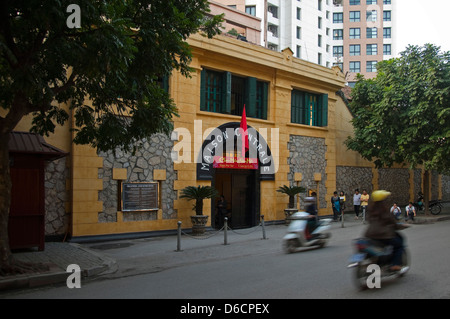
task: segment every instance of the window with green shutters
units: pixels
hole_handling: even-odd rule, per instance
[[[267,119],[268,97],[268,92],[269,86],[267,82],[261,81],[253,77],[245,77],[233,75],[229,72],[221,72],[203,69],[201,73],[201,87],[200,92],[201,96],[200,105],[200,110],[205,111],[236,115],[241,116],[244,104],[246,108],[246,116],[261,119]]]
[[[293,123],[306,125],[313,126],[324,127],[328,125],[328,94],[315,94],[298,90],[293,90],[291,96],[291,122]]]
[[[203,70],[201,78],[201,89],[202,93],[201,98],[201,110],[215,112],[220,112],[222,108],[222,94],[223,82],[223,76],[220,72],[210,71]]]

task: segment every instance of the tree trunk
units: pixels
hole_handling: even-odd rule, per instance
[[[425,215],[430,215],[429,206],[430,193],[429,190],[429,170],[425,170],[424,175],[424,192],[423,190],[424,198],[424,203]]]
[[[290,195],[289,197],[289,201],[288,208],[294,208],[295,202],[294,204],[295,195]]]
[[[196,215],[203,215],[203,199],[197,199],[196,202]]]
[[[9,133],[4,134],[0,134],[0,274],[2,269],[9,268],[12,263],[12,255],[9,244],[8,228],[8,224],[11,196],[11,182],[9,162],[9,149],[8,145],[9,139]]]

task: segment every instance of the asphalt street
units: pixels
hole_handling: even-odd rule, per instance
[[[162,299],[256,299],[306,299],[310,298],[341,299],[421,299],[450,298],[450,278],[447,273],[450,262],[450,220],[436,223],[415,225],[403,231],[411,254],[412,268],[405,277],[389,282],[382,282],[382,288],[358,291],[352,281],[352,269],[347,269],[348,258],[352,252],[351,241],[361,235],[365,227],[362,223],[350,222],[342,229],[340,223],[333,223],[331,241],[325,248],[308,250],[286,255],[282,250],[282,237],[286,230],[284,225],[267,227],[267,239],[262,239],[260,233],[255,233],[244,240],[237,240],[238,235],[230,236],[229,245],[223,245],[223,238],[214,237],[202,243],[200,249],[198,241],[188,238],[183,240],[182,251],[175,251],[176,245],[163,255],[149,251],[152,241],[161,241],[165,239],[140,239],[115,242],[103,247],[99,244],[90,244],[89,248],[98,250],[117,261],[117,269],[92,280],[84,281],[80,289],[69,289],[65,286],[47,287],[8,294],[7,298],[78,298],[85,299],[108,298],[134,299],[139,298]]]

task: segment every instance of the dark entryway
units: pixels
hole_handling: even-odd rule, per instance
[[[243,228],[256,226],[259,222],[260,216],[260,193],[259,170],[225,169],[215,169],[213,181],[213,185],[219,192],[219,194],[224,196],[228,204],[227,209],[229,222],[229,226],[233,228]],[[217,228],[221,228],[223,224],[222,216],[218,216],[216,207],[217,199],[213,201],[213,225]]]
[[[8,226],[10,249],[18,249],[36,247],[40,250],[44,250],[45,232],[45,187],[44,183],[46,162],[58,159],[67,155],[67,153],[51,145],[46,143],[42,136],[36,134],[25,132],[11,132],[9,141],[10,161],[10,170],[12,187],[11,192],[11,200]]]

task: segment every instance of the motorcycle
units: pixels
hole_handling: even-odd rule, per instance
[[[431,213],[431,214],[436,215],[440,214],[442,207],[441,201],[437,200],[431,200],[433,201],[429,201],[429,209]],[[425,210],[425,205],[422,200],[413,204],[415,206],[416,210],[416,212],[420,211]]]
[[[331,219],[325,219],[317,220],[312,229],[310,225],[314,223],[315,216],[305,212],[297,212],[292,215],[290,223],[287,230],[287,234],[283,238],[283,248],[286,253],[291,253],[295,252],[302,247],[307,247],[318,246],[321,248],[325,246],[331,236],[330,230],[331,226]]]
[[[429,201],[429,209],[431,213],[431,214],[436,215],[440,214],[442,207],[441,201],[437,200],[433,200]],[[424,201],[423,194],[419,192],[419,197],[417,202],[413,203],[414,206],[416,210],[416,212],[423,211],[425,210],[425,205]]]
[[[410,259],[408,250],[404,246],[402,257],[402,266],[400,270],[394,271],[390,269],[393,256],[393,247],[389,245],[387,246],[378,241],[366,238],[360,238],[353,241],[356,253],[352,255],[349,261],[348,268],[355,268],[355,282],[358,288],[362,290],[369,288],[368,283],[369,277],[372,273],[370,266],[373,265],[377,265],[380,270],[380,281],[398,278],[403,276],[410,270]],[[401,224],[403,229],[410,226]]]

